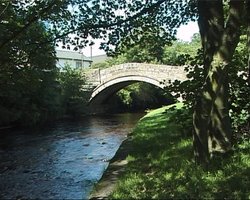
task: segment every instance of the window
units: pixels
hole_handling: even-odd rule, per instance
[[[81,68],[82,66],[82,61],[76,61],[76,68]]]

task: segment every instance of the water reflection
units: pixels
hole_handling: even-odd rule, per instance
[[[14,199],[18,198],[31,199],[86,199],[94,183],[99,180],[109,161],[113,156],[121,143],[134,126],[136,122],[142,115],[130,114],[123,114],[123,115],[92,117],[85,118],[81,120],[75,121],[60,122],[55,125],[40,131],[30,131],[0,132],[0,199]]]

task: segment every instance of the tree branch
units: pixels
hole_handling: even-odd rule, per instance
[[[23,27],[19,30],[13,33],[11,37],[10,37],[6,40],[0,45],[0,49],[1,49],[10,42],[18,37],[34,23],[38,21],[43,14],[44,14],[53,8],[53,7],[56,3],[56,0],[53,1],[45,8],[39,13],[36,15],[34,15],[32,19],[28,21],[28,23],[23,26],[25,27]]]
[[[74,29],[72,29],[60,35],[58,35],[54,38],[50,40],[45,41],[41,43],[36,43],[40,45],[41,45],[55,41],[64,37],[77,31],[85,29],[91,29],[106,28],[110,28],[115,26],[119,26],[127,22],[132,21],[145,14],[148,13],[152,12],[155,8],[159,7],[162,3],[167,2],[167,0],[159,0],[157,3],[153,4],[150,6],[143,9],[139,12],[134,15],[123,20],[121,20],[108,24],[105,22],[104,22],[97,24],[86,24],[82,26],[80,26]],[[0,48],[1,50],[1,45]]]
[[[232,0],[228,3],[230,4],[229,12],[225,27],[225,30],[223,34],[222,43],[222,47],[220,50],[221,55],[222,55],[224,60],[229,62],[233,56],[234,50],[239,42],[240,34],[241,29],[240,28],[242,24],[242,13],[244,4],[244,0]]]
[[[6,6],[0,14],[0,18],[3,13],[4,15],[4,13],[7,9],[10,4],[10,1],[9,1]]]

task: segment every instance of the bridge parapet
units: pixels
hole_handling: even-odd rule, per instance
[[[181,80],[185,80],[186,78],[186,73],[184,70],[184,66],[179,66],[161,65],[157,64],[137,63],[126,63],[124,64],[116,65],[109,68],[103,69],[94,69],[90,71],[87,75],[87,81],[92,83],[101,84],[114,79],[122,77],[131,76],[143,76],[151,78],[159,81],[168,80],[175,80],[173,79]]]

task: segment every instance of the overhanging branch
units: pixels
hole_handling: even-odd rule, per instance
[[[125,19],[116,21],[117,22],[110,23],[108,24],[104,22],[97,24],[86,24],[70,30],[62,34],[58,35],[54,38],[50,40],[45,41],[40,43],[32,43],[34,44],[41,45],[55,41],[64,37],[77,31],[85,29],[93,29],[106,28],[110,28],[115,26],[119,26],[127,22],[132,21],[145,14],[152,12],[155,8],[159,7],[162,3],[166,2],[168,0],[160,0],[150,6],[143,9],[139,12]],[[40,12],[40,15],[35,16],[20,30],[16,32],[8,39],[3,43],[0,45],[0,49],[2,48],[11,41],[17,38],[34,23],[38,21],[40,16],[45,13],[49,11],[55,5],[56,1],[57,0],[54,0],[45,10],[44,8],[41,14]]]
[[[1,49],[10,42],[15,39],[19,37],[22,33],[28,29],[31,25],[39,20],[41,16],[47,12],[52,9],[56,2],[56,0],[55,0],[53,1],[45,8],[39,13],[38,14],[33,16],[28,22],[28,23],[24,25],[24,27],[20,28],[22,29],[16,31],[7,39],[0,45],[0,49]]]

